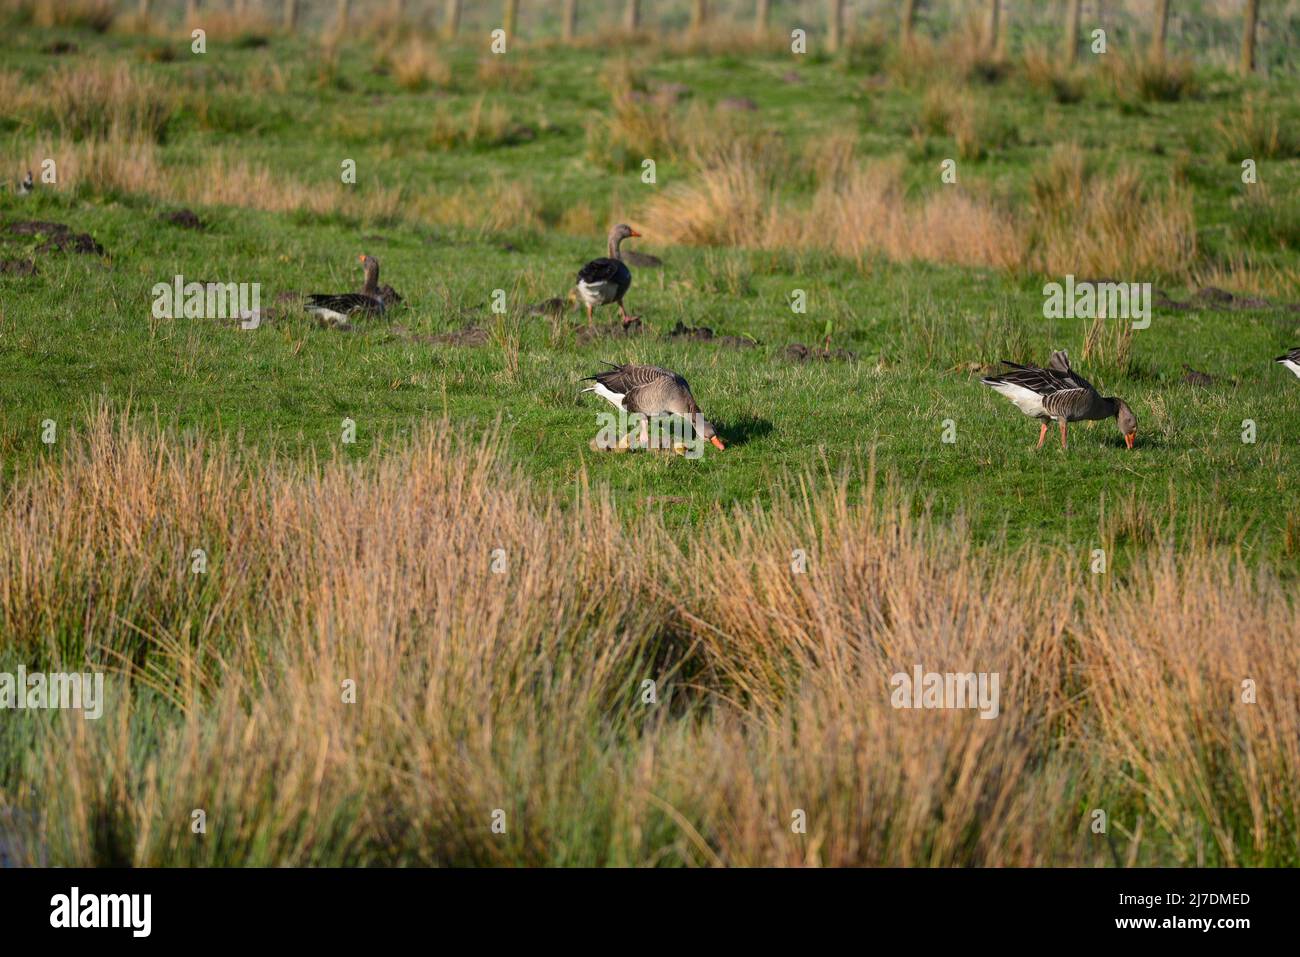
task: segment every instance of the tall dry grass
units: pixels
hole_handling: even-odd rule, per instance
[[[109,708],[99,723],[66,714],[38,721],[19,773],[0,784],[0,803],[35,815],[18,836],[27,859],[67,864],[581,864],[918,865],[1295,863],[1300,802],[1297,606],[1280,581],[1204,541],[1176,553],[1159,544],[1122,576],[1092,576],[1065,552],[1006,553],[973,548],[960,520],[940,527],[869,474],[854,493],[845,477],[821,476],[779,492],[771,506],[717,512],[708,542],[675,539],[650,515],[630,519],[582,479],[564,500],[536,491],[507,459],[499,436],[458,440],[445,423],[358,462],[303,463],[245,454],[232,444],[129,423],[101,409],[46,465],[7,482],[0,514],[0,656],[32,666],[108,667]],[[888,678],[917,664],[934,671],[998,671],[1002,680],[999,716],[893,709]],[[1110,816],[1106,836],[1089,830],[1094,808]],[[207,573],[191,573],[192,550],[208,552]],[[207,834],[191,833],[193,810],[207,812]],[[1241,702],[1243,680],[1256,681],[1258,703]],[[791,572],[792,550],[805,552],[806,573]],[[806,813],[807,833],[791,831],[794,812]],[[644,699],[644,680],[656,681],[657,703]],[[505,833],[493,833],[493,811],[504,812]]]
[[[1137,170],[1126,166],[1108,174],[1095,170],[1076,144],[1062,144],[1034,171],[1031,183],[1033,202],[1026,229],[1034,252],[1034,265],[1046,273],[1108,278],[1160,275],[1186,276],[1196,262],[1198,246],[1191,191],[1175,182],[1160,190],[1145,183]]]
[[[901,163],[890,161],[863,165],[850,171],[833,165],[807,205],[780,197],[775,185],[784,167],[769,158],[738,147],[724,160],[705,168],[693,182],[666,187],[646,204],[640,216],[650,233],[667,241],[688,244],[724,244],[757,248],[821,248],[852,257],[878,254],[898,261],[919,260],[1011,267],[1024,261],[1026,253],[1020,231],[1011,213],[994,202],[962,188],[945,186],[916,201],[907,196]]]
[[[639,218],[650,233],[669,242],[699,245],[733,245],[759,249],[817,248],[852,257],[879,255],[894,261],[920,260],[1013,270],[1106,277],[1187,276],[1197,261],[1196,229],[1190,191],[1174,183],[1162,189],[1148,184],[1131,167],[1104,174],[1091,166],[1076,145],[1057,147],[1031,177],[1028,203],[1017,204],[960,183],[935,187],[919,196],[908,195],[903,163],[893,159],[853,165],[845,158],[822,164],[825,173],[809,202],[783,195],[777,185],[791,172],[792,162],[779,150],[765,152],[739,146],[705,164],[694,180],[665,187],[645,204]],[[935,122],[949,123],[947,112]]]
[[[17,74],[8,74],[0,83],[0,87],[6,95],[6,106],[12,113],[43,132],[55,131],[75,139],[142,139],[155,142],[161,139],[177,104],[176,93],[124,63],[101,60],[88,61],[52,68],[37,82],[23,83]]]

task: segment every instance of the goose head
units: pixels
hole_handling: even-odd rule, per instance
[[[1131,409],[1123,399],[1112,398],[1110,401],[1114,404],[1116,411],[1117,425],[1124,437],[1128,448],[1132,449],[1135,443],[1137,428],[1137,419]]]
[[[611,256],[616,256],[622,241],[628,238],[641,237],[640,233],[636,231],[626,224],[620,223],[611,228],[608,238],[609,248]]]
[[[373,294],[377,293],[378,288],[379,264],[377,259],[365,254],[359,254],[358,261],[363,265],[365,277],[365,290]]]
[[[726,446],[720,438],[712,424],[701,414],[697,413],[693,418],[692,423],[696,431],[700,438],[709,440],[714,446],[720,450],[725,450]]]

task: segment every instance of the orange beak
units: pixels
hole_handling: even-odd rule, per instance
[[[358,258],[359,263],[360,262],[364,262],[366,258],[366,254],[360,254]]]
[[[1136,435],[1136,431],[1132,432],[1126,433],[1124,437],[1126,442],[1127,448],[1131,450],[1134,446]]]
[[[713,445],[720,450],[725,450],[726,446],[719,437],[715,435],[710,440]]]
[[[640,237],[643,235],[635,230],[631,230],[629,234],[631,238],[632,237]]]

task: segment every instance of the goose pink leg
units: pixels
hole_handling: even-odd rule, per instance
[[[1042,422],[1041,425],[1040,434],[1036,449],[1041,449],[1048,431],[1048,426],[1046,422]]]

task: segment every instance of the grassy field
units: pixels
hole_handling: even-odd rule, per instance
[[[540,36],[496,56],[467,29],[458,44],[380,25],[335,43],[214,16],[202,55],[180,30],[43,25],[25,4],[9,4],[0,45],[0,179],[0,471],[6,491],[0,537],[0,665],[96,661],[133,690],[99,730],[72,720],[0,725],[0,811],[51,801],[24,836],[19,860],[92,863],[1294,864],[1297,833],[1294,583],[1299,555],[1300,383],[1272,359],[1300,341],[1300,75],[1268,46],[1260,75],[1240,78],[1192,43],[1153,64],[1135,21],[1119,20],[1108,53],[1063,66],[1050,20],[1016,23],[1001,54],[989,54],[943,4],[911,47],[899,47],[888,20],[867,23],[843,52],[792,54],[783,34],[754,42],[733,32],[564,46]],[[729,447],[697,459],[590,451],[605,404],[578,391],[603,360],[651,362],[682,372]],[[979,382],[1003,359],[1040,363],[1061,347],[1104,394],[1126,398],[1140,421],[1133,452],[1110,421],[1072,427],[1070,448],[1033,449],[1037,425]],[[900,716],[878,692],[884,676],[919,661],[1004,671],[1008,721]],[[633,223],[662,268],[635,268],[628,304],[644,325],[625,337],[611,313],[590,336],[576,308],[539,316],[530,306],[567,293],[617,221]],[[1152,323],[1044,318],[1044,285],[1067,276],[1153,283]],[[152,286],[185,280],[260,283],[266,323],[153,317]],[[359,288],[358,253],[377,256],[402,305],[346,332],[316,325],[294,295]],[[174,827],[202,799],[229,830],[199,846]],[[381,693],[347,716],[325,703],[343,673]],[[647,674],[672,677],[672,705],[646,718],[635,691]],[[488,550],[526,556],[504,590],[483,586]],[[54,249],[32,221],[62,223],[103,250]],[[535,824],[496,842],[479,810],[490,805]],[[791,843],[785,823],[800,800],[817,808],[818,833]],[[1258,715],[1226,705],[1245,676],[1269,687]],[[53,158],[59,181],[18,196],[21,174]],[[1099,806],[1125,829],[1099,845],[1083,818]],[[1283,3],[1271,35],[1296,41],[1300,9]],[[217,571],[199,582],[184,570],[198,542]],[[793,548],[815,556],[806,580],[785,574]],[[234,762],[244,776],[213,793],[211,773]],[[710,792],[693,774],[718,762],[721,784]],[[893,827],[865,809],[895,808]]]

